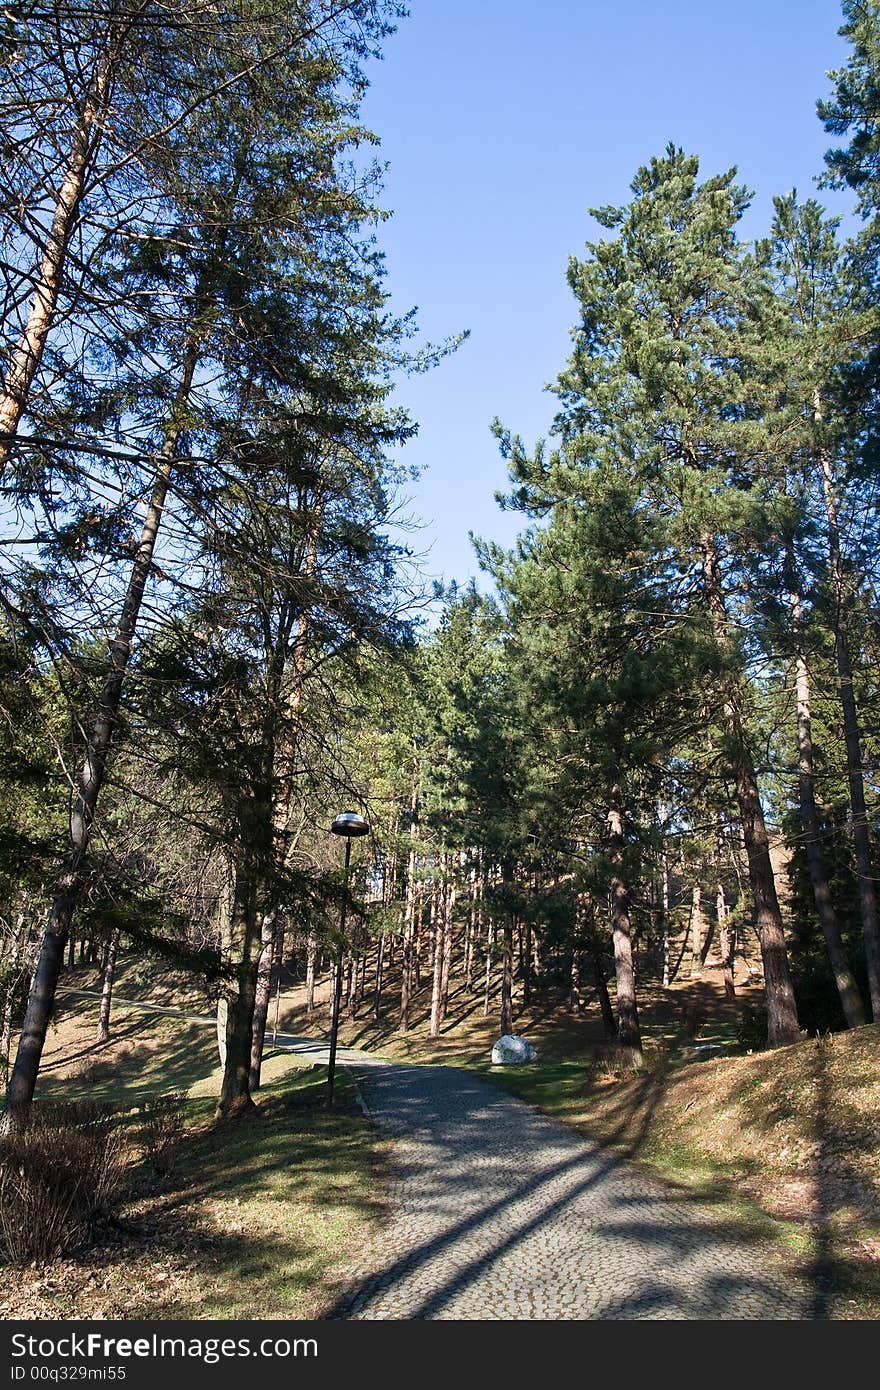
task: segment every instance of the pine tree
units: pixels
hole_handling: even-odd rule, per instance
[[[698,161],[672,147],[636,174],[628,207],[599,209],[593,215],[614,238],[590,244],[586,260],[570,262],[569,281],[578,299],[581,317],[571,358],[556,387],[563,407],[556,425],[563,447],[549,462],[541,454],[530,460],[507,440],[517,503],[550,512],[562,497],[578,498],[584,471],[601,465],[637,495],[636,510],[653,510],[664,519],[663,549],[655,556],[671,593],[683,595],[687,621],[702,644],[703,683],[714,696],[702,715],[721,723],[726,764],[736,790],[765,969],[771,1044],[794,1041],[798,1034],[796,1009],[751,742],[747,649],[737,634],[737,569],[742,538],[760,527],[763,496],[753,485],[756,458],[766,449],[756,388],[749,378],[747,348],[754,335],[756,308],[771,294],[768,278],[736,245],[736,225],[747,204],[747,193],[735,184],[733,171],[698,184]]]

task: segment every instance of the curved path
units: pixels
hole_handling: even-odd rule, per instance
[[[349,1289],[332,1316],[347,1319],[770,1319],[810,1317],[810,1293],[792,1276],[781,1276],[776,1258],[709,1205],[675,1194],[626,1162],[466,1072],[446,1067],[375,1065],[361,1071],[365,1103],[381,1129],[395,1140],[393,1155],[396,1176],[391,1219],[375,1251],[349,1272]]]
[[[340,1048],[337,1059],[358,1073],[365,1108],[393,1143],[394,1180],[390,1221],[358,1267],[348,1269],[348,1291],[331,1316],[340,1319],[786,1319],[811,1317],[814,1296],[804,1282],[780,1271],[778,1258],[709,1205],[671,1191],[636,1167],[464,1070],[438,1066],[394,1065],[368,1053]],[[327,1063],[327,1044],[317,1040],[279,1033],[276,1046]],[[213,1027],[216,1020],[167,1007],[120,999],[116,1002]],[[95,995],[94,991],[64,990],[72,994]]]

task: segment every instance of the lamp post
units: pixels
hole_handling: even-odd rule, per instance
[[[345,930],[348,901],[351,843],[352,839],[369,833],[370,827],[365,818],[354,812],[343,812],[336,816],[331,826],[331,832],[346,839],[345,859],[345,871],[341,915],[339,947],[337,957],[331,1025],[328,1072],[328,1108],[333,1106],[336,1057],[342,986],[342,977],[345,943]]]

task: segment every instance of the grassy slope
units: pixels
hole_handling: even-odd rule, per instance
[[[880,1316],[880,1032],[872,1026],[819,1044],[813,1039],[779,1051],[744,1054],[737,1042],[742,1004],[761,1004],[763,987],[740,977],[735,1002],[725,998],[719,970],[708,965],[698,979],[681,978],[670,990],[642,987],[640,1002],[648,1065],[636,1078],[614,1065],[614,1049],[604,1045],[596,1006],[571,1014],[561,997],[541,996],[516,1016],[515,1029],[537,1044],[541,1060],[536,1067],[492,1068],[487,1059],[497,1032],[497,997],[484,1017],[481,985],[469,994],[457,984],[439,1038],[428,1037],[429,980],[417,996],[414,1025],[405,1038],[397,1033],[395,981],[392,977],[378,1021],[367,1006],[342,1026],[344,1040],[405,1061],[467,1065],[585,1134],[648,1166],[668,1180],[723,1206],[739,1220],[754,1224],[817,1271],[817,1281],[832,1289],[836,1316]],[[291,991],[281,1015],[286,1028],[319,1035],[327,1025],[323,1009],[306,1016],[301,991]]]
[[[708,969],[701,980],[685,981],[670,991],[645,991],[643,1012],[649,1066],[636,1078],[617,1069],[602,1042],[595,1007],[572,1015],[556,999],[540,998],[515,1024],[542,1049],[538,1067],[500,1069],[487,1066],[488,1051],[497,1032],[495,1008],[484,1018],[481,993],[457,989],[439,1039],[427,1037],[428,986],[418,996],[413,1029],[405,1039],[397,1035],[394,977],[378,1021],[367,1007],[342,1025],[343,1040],[402,1059],[469,1065],[548,1113],[751,1222],[816,1268],[837,1316],[880,1316],[880,1035],[875,1027],[776,1051],[695,1061],[694,1042],[683,1025],[695,1003],[706,1016],[696,1046],[734,1044],[740,1006],[726,1001],[715,974]],[[190,1223],[210,1236],[198,1259],[216,1271],[217,1290],[187,1272],[185,1249],[174,1272],[159,1267],[150,1303],[164,1315],[253,1316],[262,1308],[311,1310],[326,1307],[332,1282],[324,1271],[344,1264],[344,1253],[376,1229],[379,1156],[359,1116],[327,1117],[312,1104],[319,1073],[302,1075],[294,1084],[290,1054],[267,1054],[265,1099],[300,1093],[304,1104],[289,1112],[274,1101],[256,1144],[246,1132],[224,1151],[210,1131],[194,1138],[179,1167],[180,1182],[192,1184],[193,1195],[146,1195],[145,1206],[161,1222],[188,1210]],[[97,1058],[92,1040],[96,1004],[70,1008],[47,1053],[42,1094],[74,1094],[77,1088],[134,1104],[141,1094],[186,1084],[203,1121],[219,1080],[210,1030],[119,1008],[115,1014],[115,1042]],[[139,984],[124,970],[118,992],[208,1012],[204,997],[181,995],[172,976]],[[301,989],[282,995],[281,1028],[319,1038],[327,1033],[326,1007],[306,1015]],[[285,1232],[278,1246],[291,1273],[277,1283],[268,1233]],[[741,983],[739,999],[759,1000],[760,988]],[[110,1303],[135,1317],[138,1303]],[[269,1165],[251,1163],[248,1156],[266,1151]]]
[[[258,1121],[219,1129],[212,1119],[219,1078],[213,1033],[204,1027],[119,1007],[114,1012],[112,1041],[100,1050],[93,1045],[98,1001],[65,998],[48,1041],[37,1100],[88,1097],[112,1102],[131,1113],[129,1186],[119,1228],[109,1228],[101,1245],[43,1270],[19,1270],[0,1298],[0,1316],[22,1318],[319,1318],[332,1306],[346,1263],[377,1231],[383,1210],[382,1149],[356,1105],[352,1085],[341,1075],[334,1114],[323,1109],[325,1070],[302,1065],[290,1054],[275,1053],[266,1058]],[[171,1173],[161,1177],[140,1161],[134,1141],[137,1105],[148,1096],[172,1090],[186,1091],[186,1133],[179,1144]],[[155,1002],[180,1003],[172,977],[157,982]],[[183,1004],[204,1013],[204,1002],[183,998]]]

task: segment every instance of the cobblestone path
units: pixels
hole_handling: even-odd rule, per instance
[[[341,1300],[334,1317],[364,1319],[772,1319],[809,1317],[811,1295],[793,1276],[787,1280],[763,1248],[712,1206],[678,1196],[637,1169],[470,1074],[449,1067],[372,1066],[360,1080],[365,1100],[379,1128],[394,1139],[395,1183],[391,1221],[382,1234],[379,1259],[365,1252],[361,1266],[350,1271],[349,1294]]]

